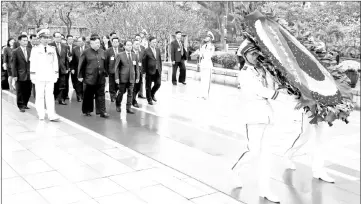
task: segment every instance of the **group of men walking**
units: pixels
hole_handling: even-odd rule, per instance
[[[144,44],[140,35],[137,34],[134,40],[126,40],[123,46],[117,36],[113,32],[108,48],[104,48],[103,42],[97,34],[91,35],[89,44],[85,44],[85,37],[79,37],[73,45],[73,36],[68,35],[66,44],[62,42],[62,35],[58,31],[53,34],[54,41],[50,43],[50,30],[44,29],[38,32],[40,44],[31,48],[27,48],[28,40],[27,35],[22,35],[17,39],[21,46],[13,51],[12,70],[16,81],[16,86],[18,106],[21,112],[25,112],[31,93],[32,83],[35,84],[36,94],[36,106],[40,120],[45,118],[45,102],[48,118],[52,121],[59,121],[54,109],[55,99],[61,105],[67,105],[66,101],[68,97],[70,76],[78,102],[82,102],[82,113],[89,117],[94,110],[94,98],[96,114],[104,118],[109,118],[105,104],[105,93],[106,77],[109,77],[109,91],[111,102],[115,102],[116,112],[121,112],[121,105],[123,96],[127,91],[126,113],[133,114],[132,106],[140,108],[136,98],[146,98],[149,105],[153,105],[157,100],[155,96],[161,85],[162,63],[161,52],[157,45],[157,39],[152,36],[148,38],[148,43]],[[180,40],[181,32],[177,31],[177,39],[172,43],[171,52],[173,67],[173,84],[177,85],[176,75],[177,67],[180,67],[179,82],[185,84],[185,72],[184,59],[186,59],[185,48]],[[142,88],[145,83],[146,97],[143,97]]]

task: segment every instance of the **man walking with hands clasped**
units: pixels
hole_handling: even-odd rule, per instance
[[[176,40],[174,40],[171,44],[171,58],[173,69],[172,77],[172,81],[173,85],[177,85],[177,82],[176,75],[178,67],[179,67],[180,71],[178,82],[183,84],[185,85],[186,84],[185,79],[186,81],[186,69],[185,65],[184,60],[186,60],[186,49],[185,49],[183,44],[181,41],[182,34],[181,31],[177,31],[176,34]]]
[[[123,95],[127,90],[127,100],[126,109],[128,114],[135,114],[131,109],[133,98],[133,89],[135,83],[139,83],[139,79],[140,75],[138,64],[138,58],[136,54],[132,52],[132,42],[128,39],[125,43],[125,52],[120,53],[116,56],[115,69],[115,81],[118,85],[119,90],[118,94],[116,98],[116,111],[121,113],[121,104]]]

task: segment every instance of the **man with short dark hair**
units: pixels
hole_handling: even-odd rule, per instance
[[[72,60],[72,54],[73,44],[74,40],[72,35],[67,35],[66,38],[67,51],[67,55],[69,63],[68,65],[69,65],[69,71],[70,69],[70,63]],[[66,95],[65,99],[69,99],[69,80],[71,73],[70,75],[70,70],[66,75],[65,83],[66,82],[64,93],[65,91],[64,95]]]
[[[184,46],[182,42],[181,41],[182,34],[181,31],[178,31],[174,34],[176,34],[176,38],[175,40],[171,42],[171,59],[173,67],[172,80],[173,85],[177,85],[177,82],[176,75],[178,67],[179,67],[180,71],[178,82],[183,84],[185,85],[186,84],[185,79],[186,81],[186,68],[184,62],[186,59],[186,51]]]
[[[161,84],[162,63],[161,58],[161,53],[159,48],[156,48],[157,43],[157,39],[154,37],[150,37],[149,40],[149,46],[144,52],[143,63],[142,63],[144,71],[146,75],[146,83],[145,81],[146,87],[146,95],[148,102],[149,105],[153,105],[153,101],[157,101],[155,97],[156,92],[160,88]],[[152,88],[151,86],[152,82],[154,82],[154,86]]]
[[[20,35],[18,38],[18,42],[20,43],[20,47],[19,47],[13,51],[12,58],[12,74],[14,78],[13,78],[16,83],[16,85],[17,105],[21,112],[25,112],[25,109],[29,109],[27,105],[31,94],[32,84],[30,78],[30,64],[29,60],[31,49],[27,47],[28,43],[28,37],[25,35]]]
[[[78,80],[78,68],[79,62],[81,55],[85,50],[89,48],[85,43],[86,38],[84,36],[78,38],[77,41],[78,46],[76,46],[72,48],[71,57],[72,59],[70,63],[71,77],[73,87],[76,93],[78,103],[79,102],[81,102],[83,97],[83,83]]]
[[[35,34],[31,34],[30,37],[30,41],[29,42],[31,43],[28,43],[27,47],[31,49],[34,45],[35,47],[35,44],[34,44],[37,39],[37,36]]]
[[[116,94],[118,90],[118,87],[115,82],[115,62],[116,56],[120,53],[124,51],[124,49],[119,47],[119,38],[117,37],[113,37],[112,39],[111,37],[112,46],[105,51],[105,70],[106,68],[108,75],[109,73],[109,90],[111,101],[112,102],[114,102],[116,97]]]
[[[78,69],[79,73],[78,77],[80,82],[83,82],[85,86],[84,90],[84,94],[82,106],[82,111],[85,116],[90,116],[94,109],[94,98],[95,96],[96,114],[99,114],[102,118],[107,118],[110,116],[106,113],[105,98],[105,78],[107,75],[105,68],[105,55],[104,50],[100,49],[100,40],[99,35],[93,34],[90,39],[90,49],[86,49],[82,54],[80,58]]]
[[[67,105],[65,101],[67,97],[66,88],[66,75],[67,75],[69,71],[68,64],[69,63],[68,56],[68,49],[66,45],[62,43],[61,42],[62,33],[61,35],[59,32],[54,32],[53,36],[54,38],[54,42],[49,44],[49,45],[54,46],[57,54],[58,59],[59,73],[59,78],[57,82],[55,83],[54,88],[54,97],[59,101],[57,102],[61,105]]]
[[[112,37],[117,37],[117,35],[115,31],[111,32],[109,36],[110,36],[110,39],[114,38]]]
[[[139,95],[142,88],[143,84],[143,78],[144,72],[142,62],[144,54],[144,50],[141,49],[140,45],[140,41],[136,40],[133,43],[133,48],[132,52],[134,52],[137,57],[138,60],[137,63],[139,67],[139,74],[140,74],[139,78],[139,82],[135,83],[133,91],[133,96],[132,105],[135,107],[139,108],[136,98],[139,91]],[[140,98],[144,98],[143,96],[139,96]]]
[[[126,109],[128,114],[135,114],[131,109],[132,101],[133,97],[132,96],[133,92],[134,84],[139,82],[139,68],[137,63],[138,59],[136,55],[130,51],[132,51],[132,43],[129,39],[125,43],[125,52],[120,53],[116,56],[115,69],[115,82],[119,85],[118,90],[119,88],[118,94],[116,100],[116,111],[121,113],[121,104],[123,95],[127,90],[127,100]]]

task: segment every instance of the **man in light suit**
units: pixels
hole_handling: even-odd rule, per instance
[[[186,82],[186,69],[184,61],[186,60],[186,50],[182,42],[181,41],[182,34],[181,31],[178,31],[174,34],[176,34],[176,41],[175,39],[172,43],[171,41],[171,58],[173,69],[172,77],[172,81],[173,85],[177,85],[177,82],[176,75],[178,67],[179,67],[180,71],[178,82],[184,84],[185,86]]]
[[[115,82],[115,59],[116,55],[124,51],[122,47],[121,49],[119,46],[119,39],[118,37],[115,37],[111,38],[112,43],[112,47],[108,48],[105,52],[105,68],[107,71],[109,75],[109,90],[110,94],[111,102],[114,102],[116,97],[116,94],[118,90],[118,88]]]
[[[58,80],[59,74],[58,60],[56,51],[55,47],[48,45],[49,40],[50,36],[50,31],[47,29],[43,29],[39,31],[38,35],[40,39],[40,44],[32,49],[30,57],[30,77],[36,88],[36,99],[35,101],[39,119],[44,121],[45,115],[44,99],[47,110],[48,117],[50,121],[58,121],[59,118],[55,112],[55,105],[53,92],[54,88],[54,83]]]
[[[133,48],[132,52],[136,54],[134,55],[137,55],[137,59],[138,59],[137,63],[139,67],[140,76],[139,78],[139,82],[134,84],[133,97],[132,105],[135,107],[139,108],[139,106],[136,99],[138,93],[138,91],[140,95],[140,90],[142,90],[143,80],[142,74],[143,75],[145,74],[143,68],[142,62],[144,54],[144,50],[141,49],[140,41],[136,40],[133,43]]]
[[[32,84],[30,78],[30,65],[29,58],[31,50],[32,49],[27,47],[28,43],[28,39],[26,35],[20,35],[18,38],[18,42],[20,43],[20,47],[16,48],[13,52],[12,59],[13,66],[12,64],[12,72],[13,78],[16,83],[17,105],[21,112],[25,112],[25,109],[29,109],[27,105],[30,97],[32,88]]]
[[[160,49],[156,47],[157,43],[157,39],[154,37],[150,37],[149,40],[149,45],[150,45],[144,52],[143,63],[142,63],[144,71],[146,74],[146,95],[148,102],[149,105],[153,105],[153,101],[158,101],[155,97],[156,91],[160,88],[161,84],[162,63]],[[151,86],[152,82],[154,82],[154,86],[152,88]]]
[[[116,56],[115,69],[115,80],[118,85],[119,91],[116,100],[116,108],[117,112],[121,112],[121,104],[123,95],[127,90],[127,106],[126,104],[127,113],[134,114],[131,108],[133,98],[132,94],[133,94],[134,83],[139,83],[139,77],[140,77],[138,64],[137,63],[138,59],[136,54],[132,52],[132,43],[129,39],[125,43],[125,52],[120,53]]]

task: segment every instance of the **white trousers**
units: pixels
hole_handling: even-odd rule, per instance
[[[202,63],[200,64],[201,80],[200,93],[200,97],[208,98],[209,97],[210,87],[212,73],[212,65],[211,60],[208,64],[208,62]]]
[[[54,82],[37,81],[35,84],[36,92],[36,99],[35,103],[39,118],[44,118],[45,116],[45,105],[47,111],[48,117],[51,121],[51,119],[55,119],[57,116],[55,112],[55,102],[53,93],[54,89]]]
[[[324,134],[327,125],[325,122],[321,122],[316,125],[314,124],[310,124],[309,121],[310,121],[309,116],[311,115],[311,111],[307,113],[303,113],[303,117],[302,122],[303,122],[302,131],[301,133],[293,143],[291,147],[287,152],[287,157],[292,160],[292,159],[298,151],[300,149],[305,145],[308,141],[313,140],[312,163],[312,170],[315,171],[321,170],[324,166],[324,162],[325,158],[324,159],[325,149],[325,144],[326,134]]]

